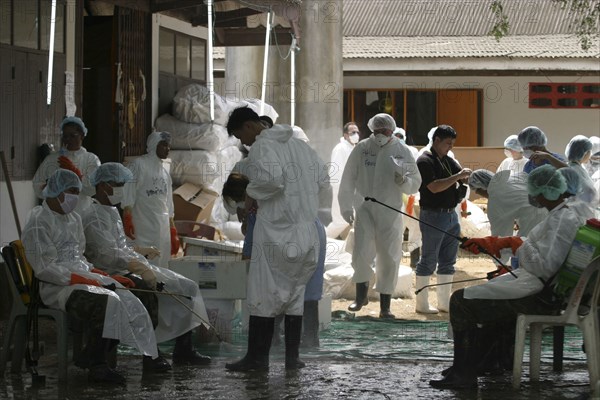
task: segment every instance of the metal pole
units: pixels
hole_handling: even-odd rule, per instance
[[[56,0],[52,0],[51,7],[50,31],[49,44],[48,74],[47,83],[47,100],[46,100],[48,107],[51,103],[52,94],[53,76],[53,61],[54,55],[55,35],[56,13]]]
[[[295,82],[296,62],[295,58],[296,46],[296,37],[292,36],[291,52],[290,57],[291,61],[290,84],[290,108],[291,106],[290,113],[290,125],[295,126],[295,115],[296,97]]]
[[[207,54],[208,58],[207,67],[207,86],[209,91],[209,95],[210,113],[211,122],[215,120],[214,113],[214,87],[213,64],[213,0],[206,0],[208,9],[208,27]]]
[[[261,98],[260,115],[264,115],[264,109],[266,90],[266,84],[268,69],[269,50],[270,44],[271,20],[272,16],[272,12],[270,9],[267,15],[267,23],[265,39],[265,45],[263,65],[263,72],[262,83]]]

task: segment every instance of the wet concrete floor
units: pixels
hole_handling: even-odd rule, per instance
[[[268,373],[242,373],[225,371],[224,364],[243,356],[246,347],[244,335],[234,335],[232,343],[199,345],[198,350],[213,357],[212,365],[205,367],[175,367],[169,373],[148,375],[142,373],[141,358],[123,349],[119,349],[118,368],[127,378],[126,386],[88,385],[86,371],[70,365],[68,383],[57,382],[56,360],[49,343],[40,361],[39,373],[47,376],[44,386],[32,385],[31,375],[27,371],[17,375],[6,372],[0,383],[0,399],[224,399],[228,400],[257,399],[514,399],[590,399],[589,380],[584,356],[566,351],[565,370],[560,373],[553,372],[550,358],[542,359],[541,383],[529,383],[526,365],[520,390],[512,390],[510,373],[501,376],[479,378],[479,389],[462,391],[437,390],[430,387],[427,381],[440,378],[439,372],[451,363],[452,343],[446,336],[446,325],[439,323],[376,322],[359,319],[354,321],[333,320],[330,330],[322,332],[320,350],[301,353],[307,368],[293,372],[285,371],[282,348],[273,349],[271,356],[271,366]],[[160,347],[167,352],[171,350],[168,345]],[[575,349],[581,346],[580,341],[572,345]]]

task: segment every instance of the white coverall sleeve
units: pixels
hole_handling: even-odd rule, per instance
[[[169,173],[167,173],[167,182],[168,180],[167,189],[167,208],[169,217],[172,218],[174,217],[174,211],[173,192],[173,188],[172,179]]]
[[[360,164],[361,149],[357,146],[355,146],[347,161],[343,172],[338,195],[338,200],[340,207],[340,211],[343,216],[345,211],[346,212],[353,210],[353,205],[358,177]]]
[[[86,256],[89,261],[93,263],[95,268],[101,269],[111,275],[120,273],[126,270],[128,262],[134,259],[145,262],[144,258],[130,247],[127,244],[122,225],[116,223],[110,216],[98,214],[96,206],[92,205],[87,209],[83,219],[84,231],[86,239]]]
[[[134,179],[130,182],[125,183],[123,191],[123,198],[121,204],[122,208],[128,207],[132,207],[135,205],[137,188],[140,182],[140,164],[136,158],[128,167],[133,175]]]
[[[550,278],[555,274],[566,259],[580,224],[572,219],[576,218],[576,214],[566,209],[564,209],[548,217],[550,219],[545,226],[550,227],[550,229],[546,229],[541,233],[541,237],[532,238],[531,235],[518,249],[516,254],[519,258],[519,262],[526,270],[534,275],[546,280]]]
[[[247,175],[250,181],[246,190],[251,197],[257,200],[265,200],[273,197],[283,191],[285,187],[284,182],[283,167],[280,163],[276,153],[269,143],[260,143],[263,141],[256,141],[252,147],[249,154],[249,160],[246,166]]]
[[[94,154],[88,152],[84,160],[85,164],[80,167],[80,169],[83,175],[81,179],[82,181],[82,189],[81,193],[91,197],[91,196],[95,195],[95,187],[91,185],[89,178],[94,171],[101,165],[99,158]]]
[[[51,283],[60,286],[69,286],[71,273],[79,269],[88,269],[87,264],[82,258],[74,261],[62,262],[58,261],[58,251],[49,235],[56,235],[56,232],[51,232],[48,226],[40,220],[34,220],[23,233],[22,240],[26,255],[27,260],[34,271],[37,278],[42,281]],[[72,264],[78,262],[83,263],[82,268],[78,268]]]
[[[401,163],[394,163],[396,177],[401,177],[401,179],[396,179],[396,181],[403,193],[412,194],[418,192],[422,180],[415,160],[409,149],[403,146],[400,154],[402,161]]]

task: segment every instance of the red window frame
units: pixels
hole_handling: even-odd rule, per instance
[[[544,108],[567,109],[600,109],[600,83],[591,82],[585,83],[561,83],[533,82],[529,84],[529,108]]]

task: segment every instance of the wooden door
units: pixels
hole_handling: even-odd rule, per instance
[[[481,90],[475,90],[455,89],[457,90],[444,90],[438,91],[437,102],[437,119],[438,125],[444,124],[452,126],[456,131],[458,136],[454,146],[470,147],[479,146],[481,143],[481,126],[480,122],[481,98]]]

